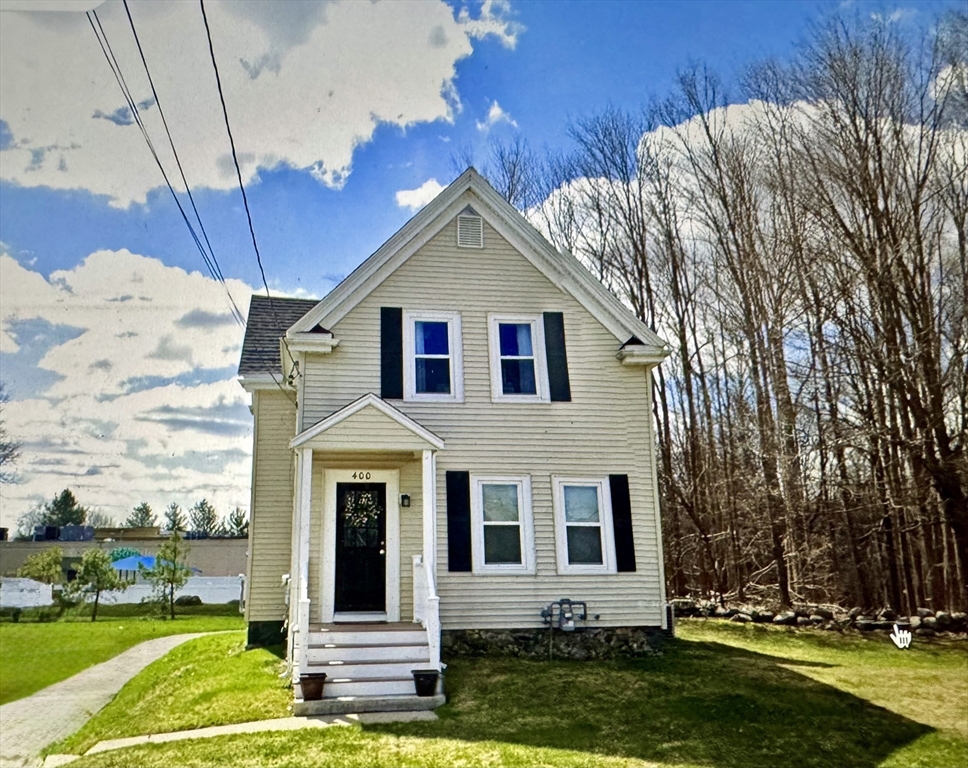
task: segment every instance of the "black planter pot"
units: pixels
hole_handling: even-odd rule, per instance
[[[439,676],[438,670],[412,670],[415,686],[417,696],[424,697],[430,697],[435,695]]]
[[[326,673],[314,673],[300,676],[299,683],[304,701],[317,701],[322,699],[323,689],[326,678]]]

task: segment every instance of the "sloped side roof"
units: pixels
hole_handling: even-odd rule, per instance
[[[270,304],[270,298],[263,295],[253,295],[250,303],[239,368],[239,376],[269,371],[278,372],[281,366],[279,342],[289,328],[307,312],[319,303],[315,300],[273,297]]]

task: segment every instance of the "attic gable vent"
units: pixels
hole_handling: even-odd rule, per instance
[[[457,218],[457,243],[459,247],[474,248],[483,248],[483,225],[482,218],[472,211],[467,213],[461,213]]]

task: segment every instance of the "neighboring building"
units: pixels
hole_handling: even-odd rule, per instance
[[[590,627],[665,627],[665,597],[651,399],[651,371],[668,353],[667,346],[570,256],[558,252],[470,168],[320,302],[253,296],[240,366],[241,385],[251,393],[255,422],[247,615],[251,644],[282,636],[288,620],[289,652],[296,674],[340,667],[339,682],[326,685],[324,696],[400,694],[413,690],[410,668],[440,666],[440,631],[482,628],[533,629],[543,627],[542,609],[563,597],[587,602]]]

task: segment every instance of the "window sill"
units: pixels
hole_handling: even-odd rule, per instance
[[[523,567],[511,567],[503,568],[499,566],[493,566],[489,567],[485,566],[476,568],[471,573],[476,576],[532,576],[536,575],[535,569],[530,569]]]
[[[450,395],[443,396],[433,395],[423,395],[413,394],[411,395],[405,395],[402,402],[423,402],[446,403],[463,403],[465,399]]]
[[[607,566],[577,566],[571,566],[559,567],[557,570],[558,575],[595,575],[599,576],[617,574],[616,570]]]

